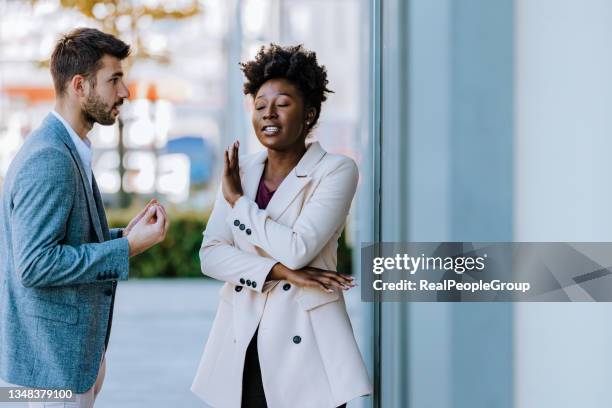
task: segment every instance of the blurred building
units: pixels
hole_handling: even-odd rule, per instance
[[[238,62],[253,58],[260,46],[272,42],[287,44],[301,43],[316,52],[329,71],[330,85],[335,92],[325,105],[316,135],[329,149],[357,156],[355,141],[359,126],[359,100],[367,89],[355,85],[365,73],[359,66],[361,52],[359,22],[360,2],[356,0],[314,1],[246,0],[238,1],[209,0],[198,2],[203,12],[185,19],[155,21],[151,18],[138,20],[139,33],[148,53],[161,58],[136,59],[130,68],[128,78],[131,94],[130,103],[122,109],[122,133],[117,125],[110,127],[95,126],[90,135],[94,148],[94,170],[105,199],[110,206],[125,205],[122,192],[133,198],[160,195],[182,207],[204,209],[210,206],[217,187],[222,149],[236,139],[242,140],[245,154],[261,149],[250,126],[250,104],[241,91],[243,79]],[[55,42],[60,35],[78,26],[100,26],[74,9],[64,9],[58,0],[21,1],[0,0],[0,181],[11,159],[29,132],[36,127],[52,107],[54,95],[50,75],[44,63],[49,57]],[[191,4],[193,0],[168,2],[134,0],[125,4],[176,9]],[[100,2],[92,9],[96,17],[104,17],[113,10],[111,4]],[[118,28],[125,26],[125,41],[132,35],[128,22],[117,21]],[[197,155],[181,149],[181,139],[190,144],[190,149],[201,149]],[[344,24],[334,24],[341,17]]]

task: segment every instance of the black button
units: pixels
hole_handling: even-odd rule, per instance
[[[293,341],[295,344],[299,344],[301,341],[301,337],[299,336],[295,336],[293,337]]]
[[[289,283],[285,283],[283,286],[283,290],[287,291],[290,290],[291,286]]]
[[[239,227],[240,230],[245,230],[246,226],[244,224],[240,224]]]
[[[245,283],[245,279],[244,278],[240,278],[239,282],[244,285]]]
[[[107,296],[111,296],[112,294],[112,289],[106,289],[104,292],[105,295]]]
[[[251,288],[256,288],[257,284],[255,281],[253,281],[251,286],[253,287]]]
[[[246,280],[246,284],[247,286],[251,286],[251,281],[250,280]]]
[[[243,287],[241,286],[236,286],[235,289],[236,292],[240,292],[241,291]]]
[[[234,221],[234,226],[238,226],[240,225],[240,221],[237,219],[235,220]]]
[[[251,230],[247,228],[245,232],[246,232],[247,235],[251,235],[252,231]]]

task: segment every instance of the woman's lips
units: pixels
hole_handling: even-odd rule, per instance
[[[273,136],[279,134],[281,129],[279,126],[267,125],[269,126],[264,126],[262,129],[262,133],[268,136]]]

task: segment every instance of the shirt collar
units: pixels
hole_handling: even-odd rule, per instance
[[[54,109],[50,112],[63,124],[71,138],[76,148],[79,155],[81,161],[87,173],[88,178],[91,184],[92,174],[91,176],[92,158],[91,143],[88,138],[81,139],[78,135],[66,120],[58,113]]]

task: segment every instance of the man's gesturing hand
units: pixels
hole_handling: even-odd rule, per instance
[[[169,226],[169,221],[163,207],[159,203],[151,204],[151,202],[146,211],[130,229],[127,235],[131,257],[140,254],[154,245],[164,240]]]
[[[123,236],[127,237],[133,228],[142,218],[146,213],[149,208],[153,205],[158,204],[158,200],[154,198],[130,221],[128,225],[123,231]]]

